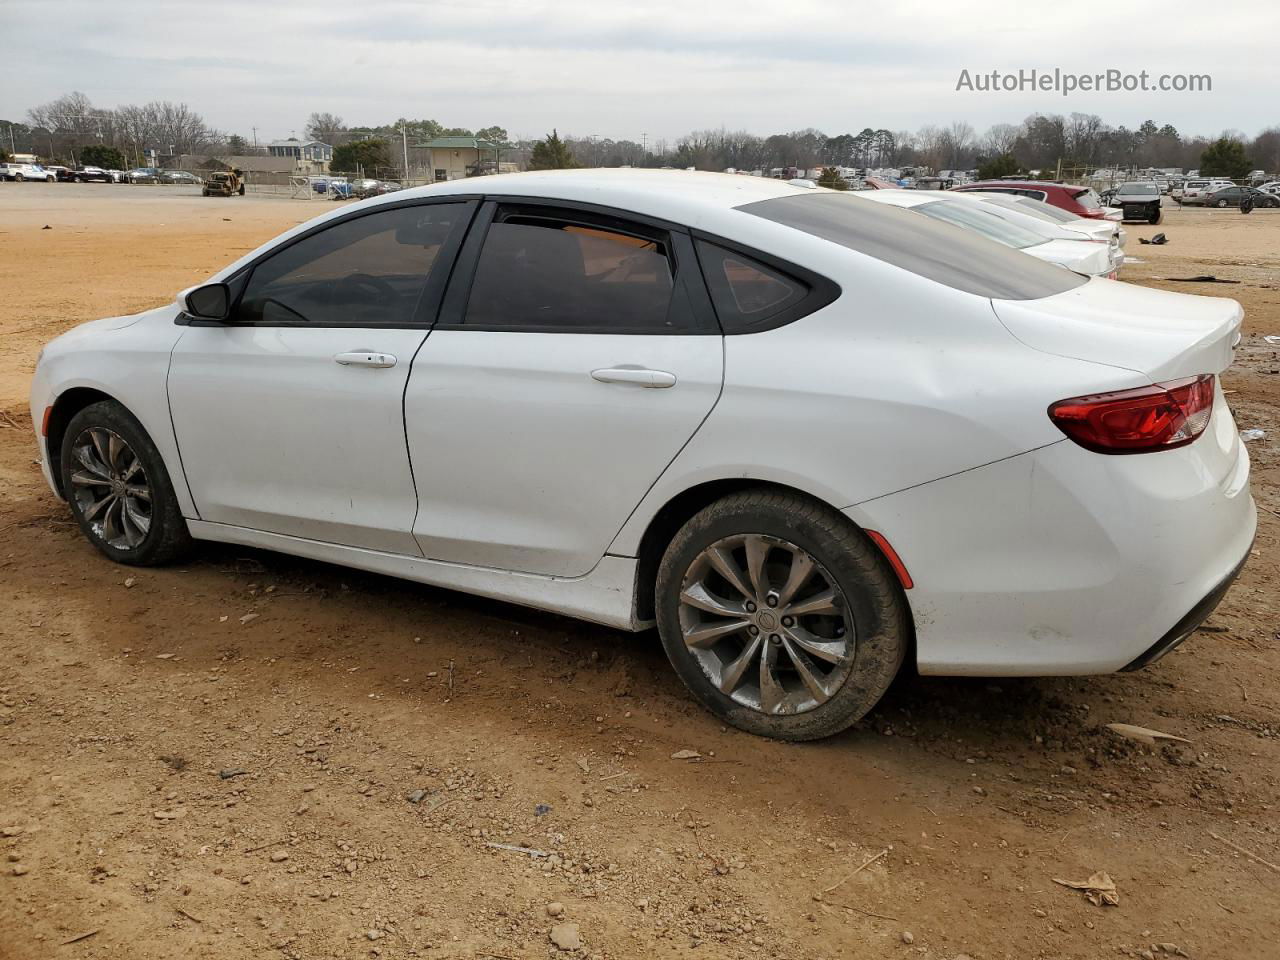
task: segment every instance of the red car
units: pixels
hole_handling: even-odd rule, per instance
[[[1029,197],[1060,208],[1078,217],[1094,219],[1105,219],[1106,211],[1096,192],[1090,188],[1064,184],[1036,181],[993,180],[973,183],[954,188],[958,192],[995,192]]]

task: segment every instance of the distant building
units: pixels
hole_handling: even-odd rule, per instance
[[[256,155],[179,155],[163,158],[167,168],[185,170],[203,176],[212,171],[240,170],[248,183],[263,184],[288,184],[290,175],[297,173],[297,161],[291,158]]]
[[[445,181],[514,170],[516,165],[500,162],[501,146],[495,143],[471,137],[440,137],[417,145],[428,152],[428,167],[434,181]]]
[[[273,142],[267,145],[268,155],[274,158],[289,158],[295,162],[295,171],[301,173],[323,173],[328,171],[334,149],[331,145],[315,140],[301,141],[294,138]]]

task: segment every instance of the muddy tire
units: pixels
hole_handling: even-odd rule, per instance
[[[862,717],[879,701],[901,667],[910,643],[911,630],[906,597],[885,558],[864,533],[837,511],[801,495],[761,489],[731,495],[699,511],[673,538],[660,562],[656,585],[656,613],[661,640],[674,669],[697,699],[729,724],[756,735],[791,741],[816,740],[842,731]]]
[[[189,552],[192,541],[162,458],[141,424],[121,405],[111,400],[89,405],[71,418],[62,440],[60,468],[62,490],[83,533],[98,550],[116,562],[129,565],[152,566],[172,562]]]

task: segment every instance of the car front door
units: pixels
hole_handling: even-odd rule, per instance
[[[468,236],[437,324],[416,357],[405,398],[406,431],[420,502],[414,531],[424,556],[436,560],[571,578],[590,572],[643,496],[708,415],[720,394],[723,371],[722,340],[687,232],[610,211],[515,200],[485,203]]]
[[[477,204],[465,201],[384,205],[328,224],[281,245],[230,280],[237,301],[228,323],[191,320],[173,351],[168,381],[171,412],[186,479],[202,521],[400,554],[419,555],[412,529],[417,499],[405,443],[402,400],[412,361],[435,315],[453,257]]]

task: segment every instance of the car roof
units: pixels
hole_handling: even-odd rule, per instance
[[[813,188],[803,188],[770,178],[709,172],[616,168],[525,172],[456,180],[395,192],[385,202],[402,202],[408,198],[459,195],[523,196],[597,204],[696,227],[706,215],[722,214],[747,203],[811,192]]]
[[[1010,180],[990,180],[966,184],[954,189],[959,190],[972,190],[980,188],[994,188],[1005,187],[1046,191],[1055,190],[1069,190],[1082,191],[1088,189],[1084,187],[1074,186],[1054,182]]]

